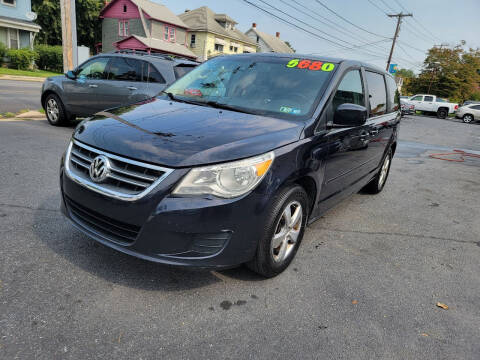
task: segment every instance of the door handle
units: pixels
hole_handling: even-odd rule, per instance
[[[126,87],[130,90],[137,90],[137,88],[133,86]]]
[[[379,132],[379,130],[375,129],[373,130],[371,130],[370,133],[372,135],[377,135]]]
[[[98,86],[99,85],[91,84],[88,86],[91,88],[97,88]]]

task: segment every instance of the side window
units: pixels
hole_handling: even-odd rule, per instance
[[[473,105],[475,106],[471,106],[471,108],[476,110],[480,110],[480,105]]]
[[[119,57],[115,57],[110,60],[108,71],[108,80],[125,81],[141,81],[142,65],[140,61],[134,59],[128,58]]]
[[[360,70],[351,70],[344,76],[339,85],[332,102],[333,111],[335,111],[340,104],[347,103],[351,103],[364,106],[365,105],[364,98],[364,93],[361,76]]]
[[[433,100],[433,96],[425,96],[424,99],[424,101],[428,102],[432,102]]]
[[[368,71],[366,71],[366,80],[368,85],[369,91],[370,116],[376,116],[384,114],[386,111],[386,105],[387,101],[385,83],[384,76],[380,74]]]
[[[107,64],[110,58],[103,57],[105,58],[100,58],[92,60],[84,64],[81,68],[77,73],[77,78],[81,79],[102,80],[107,78],[105,70]]]
[[[398,110],[399,108],[399,102],[400,96],[397,85],[393,77],[389,76],[386,77],[386,78],[389,91],[389,107],[387,111],[388,112],[394,112]]]
[[[175,78],[178,79],[186,74],[195,68],[195,66],[187,65],[179,65],[174,68]]]
[[[148,64],[148,74],[146,71],[144,74],[144,81],[154,83],[164,84],[166,82],[163,76],[159,73],[157,69],[149,63]]]
[[[414,97],[410,100],[418,101],[422,101],[423,97],[424,96],[416,96]]]

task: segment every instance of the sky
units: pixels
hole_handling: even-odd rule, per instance
[[[389,18],[386,14],[398,13],[407,10],[413,17],[406,17],[401,26],[397,44],[394,50],[392,63],[398,64],[399,68],[413,69],[417,73],[421,68],[427,50],[434,45],[445,44],[452,47],[462,40],[466,40],[466,47],[480,48],[480,0],[288,0],[152,0],[161,3],[177,14],[203,6],[207,6],[217,13],[226,13],[238,23],[237,28],[244,32],[248,30],[253,22],[257,23],[257,28],[273,35],[279,31],[282,39],[288,41],[299,54],[312,54],[361,60],[385,68],[396,25],[396,18]],[[291,23],[289,24],[247,3],[247,1]],[[322,4],[344,18],[343,20],[325,8]],[[309,30],[310,34],[297,27]]]

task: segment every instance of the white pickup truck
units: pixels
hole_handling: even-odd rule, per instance
[[[442,119],[447,117],[449,113],[455,113],[458,108],[458,104],[448,102],[448,101],[438,97],[434,95],[422,94],[417,94],[402,102],[409,105],[414,105],[416,111],[420,111],[426,113],[436,113],[437,117]]]

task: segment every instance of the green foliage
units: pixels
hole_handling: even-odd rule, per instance
[[[57,46],[43,45],[36,45],[34,49],[37,54],[37,59],[36,64],[39,69],[52,71],[57,72],[62,72],[63,68],[63,53],[62,46],[56,45]]]
[[[407,93],[428,93],[451,99],[449,101],[462,102],[476,96],[480,88],[480,75],[477,70],[480,69],[480,49],[472,49],[464,50],[463,43],[452,48],[442,48],[434,47],[430,49],[424,63],[424,68],[418,76],[410,80],[405,89]]]
[[[31,68],[36,58],[36,53],[29,49],[9,49],[7,52],[7,58],[9,58],[9,62],[8,67],[16,69],[25,70]]]
[[[2,43],[0,43],[0,67],[3,63],[3,60],[6,55],[7,51],[7,47]]]
[[[415,76],[414,72],[412,70],[408,69],[399,69],[395,74],[395,76],[405,78],[414,78]]]
[[[78,44],[87,46],[92,50],[96,43],[101,41],[101,19],[99,19],[99,14],[104,5],[103,0],[75,0],[76,8],[77,38]],[[62,45],[62,30],[61,25],[60,2],[57,0],[32,0],[32,10],[38,14],[36,22],[43,28],[36,37],[36,44]]]

